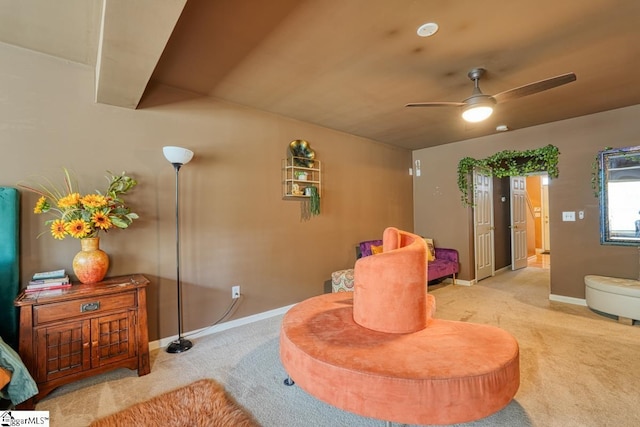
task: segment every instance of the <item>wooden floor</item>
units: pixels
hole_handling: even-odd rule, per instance
[[[550,254],[536,254],[535,259],[533,257],[529,259],[528,263],[528,267],[533,267],[549,269],[550,267]]]

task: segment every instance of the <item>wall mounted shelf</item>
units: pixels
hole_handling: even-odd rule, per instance
[[[282,177],[283,199],[288,200],[300,200],[309,199],[309,195],[305,193],[305,189],[314,185],[318,190],[318,194],[322,196],[322,170],[321,161],[317,160],[310,160],[306,158],[293,156],[282,160]]]

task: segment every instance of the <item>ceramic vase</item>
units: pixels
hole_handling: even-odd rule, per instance
[[[76,254],[72,264],[74,273],[80,282],[86,284],[100,282],[106,275],[109,265],[109,259],[107,254],[99,248],[99,237],[85,238],[80,240],[81,246],[81,251]]]

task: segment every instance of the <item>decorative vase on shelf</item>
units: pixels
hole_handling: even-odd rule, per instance
[[[100,282],[106,275],[109,265],[109,259],[107,254],[99,248],[99,237],[93,237],[80,239],[81,247],[81,251],[76,254],[72,264],[74,272],[80,282],[87,284]]]

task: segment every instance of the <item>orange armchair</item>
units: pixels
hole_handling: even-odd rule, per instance
[[[354,277],[353,316],[355,322],[366,328],[385,333],[411,333],[424,329],[427,325],[435,300],[428,301],[427,290],[427,248],[424,239],[418,236],[389,226],[383,233],[383,253],[361,258],[355,262]]]

